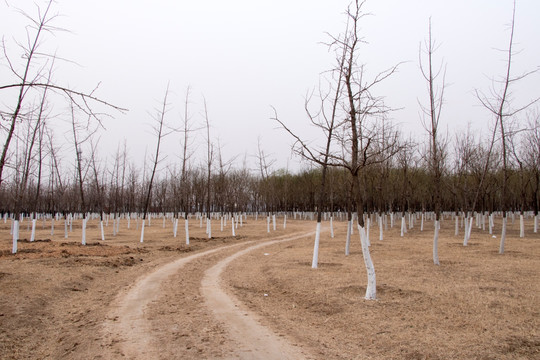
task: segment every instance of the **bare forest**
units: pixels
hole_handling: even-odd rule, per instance
[[[269,106],[269,118],[291,142],[291,152],[303,165],[297,169],[277,168],[272,151],[259,145],[250,153],[227,158],[211,124],[219,118],[208,101],[186,85],[181,93],[169,90],[181,80],[170,79],[154,109],[148,109],[148,136],[151,144],[143,160],[130,156],[131,141],[119,138],[115,153],[103,151],[101,137],[116,114],[130,112],[115,100],[101,97],[99,84],[82,90],[55,80],[66,60],[42,49],[43,43],[59,31],[54,0],[36,8],[36,13],[19,13],[27,32],[26,39],[3,39],[1,62],[10,75],[1,79],[0,238],[0,318],[2,358],[54,357],[95,358],[105,347],[112,358],[144,352],[146,358],[198,358],[245,357],[250,351],[227,343],[236,321],[212,310],[219,306],[213,289],[226,286],[262,326],[279,335],[272,345],[283,349],[282,354],[264,353],[265,344],[253,345],[263,358],[532,358],[540,353],[537,281],[539,273],[540,139],[540,93],[512,96],[524,79],[538,78],[538,69],[516,74],[512,66],[521,56],[514,41],[515,7],[508,30],[507,47],[486,62],[504,60],[505,73],[493,75],[470,92],[485,112],[485,131],[478,133],[469,128],[447,131],[445,110],[453,105],[444,98],[450,82],[443,48],[437,40],[437,22],[426,18],[424,39],[418,39],[418,82],[425,84],[425,92],[417,94],[419,119],[424,132],[413,137],[401,124],[400,111],[379,91],[406,63],[390,64],[375,74],[363,60],[365,3],[357,0],[345,10],[343,32],[323,35],[321,42],[335,58],[314,82],[319,84],[304,98],[305,119],[285,119],[277,106]],[[131,325],[110,320],[113,307],[121,320],[122,303],[130,300],[129,284],[171,264],[167,280],[183,284],[173,295],[174,283],[163,283],[168,298],[153,310],[159,291],[143,302],[146,309],[176,335],[155,335],[147,349],[140,348],[144,330],[131,334],[125,326],[149,330],[150,323]],[[98,322],[103,320],[105,337],[98,349],[89,340],[77,341],[73,332],[78,312],[88,334],[101,331]],[[52,328],[41,344],[18,344],[16,324],[21,320],[33,335]],[[79,298],[68,316],[54,303],[53,292],[59,290],[65,307],[71,296],[87,293],[90,300],[104,303],[100,309]],[[190,312],[202,321],[179,330],[162,315],[171,307],[183,313],[181,320],[185,322]],[[46,274],[51,291],[41,286],[33,296],[30,270]],[[225,262],[220,270],[189,259],[200,252],[203,261]],[[179,153],[168,153],[162,144],[169,140],[181,145]],[[301,126],[317,129],[319,138],[305,138]],[[190,299],[204,299],[206,311],[187,303]],[[476,311],[482,331],[463,312]],[[181,266],[192,269],[192,277],[179,280]],[[40,325],[24,317],[25,312],[46,319]],[[507,330],[495,321],[506,310]],[[111,281],[105,290],[97,290],[101,278]],[[356,332],[372,340],[369,344],[353,337]],[[435,334],[422,342],[414,333]],[[176,350],[163,345],[176,342],[183,344]],[[478,335],[478,344],[467,342]],[[58,340],[55,334],[70,333]]]

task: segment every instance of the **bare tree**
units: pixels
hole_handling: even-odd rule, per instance
[[[95,187],[95,193],[96,191],[98,209],[100,217],[100,226],[101,238],[103,242],[105,240],[103,219],[104,213],[104,201],[105,203],[104,184],[106,182],[99,180],[99,173],[105,173],[100,170],[96,161],[97,153],[97,144],[90,139],[90,163],[93,174],[93,180]]]
[[[77,121],[73,103],[70,108],[71,112],[72,136],[73,134],[74,147],[76,154],[76,168],[80,199],[80,210],[82,213],[83,218],[82,229],[82,244],[86,246],[86,236],[87,214],[88,210],[85,196],[84,183],[88,169],[87,161],[84,160],[83,156],[82,145],[86,143],[96,132],[98,128],[92,128],[91,119],[89,118],[87,122],[82,124]]]
[[[516,5],[516,1],[514,0],[508,48],[506,51],[506,70],[504,76],[499,80],[493,80],[492,96],[489,97],[477,90],[476,95],[483,106],[495,116],[498,127],[500,131],[502,160],[502,168],[503,174],[501,192],[501,208],[503,215],[503,223],[499,251],[500,255],[504,253],[504,249],[506,236],[507,212],[509,208],[508,203],[508,152],[507,148],[508,144],[508,138],[506,128],[506,121],[510,118],[529,107],[540,100],[540,98],[534,99],[524,105],[517,107],[513,106],[510,100],[510,85],[514,84],[537,71],[536,70],[516,76],[512,76],[511,69],[513,57],[516,53],[513,48],[514,44],[515,17]],[[495,88],[495,84],[500,85],[500,88]]]
[[[427,58],[427,69],[422,62],[421,46],[419,58],[420,68],[423,76],[428,85],[429,103],[428,107],[421,105],[422,111],[429,119],[429,125],[423,124],[430,136],[430,170],[432,174],[434,189],[434,197],[435,225],[433,243],[433,261],[435,265],[439,265],[438,245],[441,211],[441,193],[442,187],[441,183],[442,171],[442,151],[439,136],[439,125],[444,96],[446,68],[442,68],[434,73],[432,57],[437,48],[434,40],[432,40],[431,21],[430,17],[429,22],[428,39],[424,45]],[[436,83],[437,78],[442,75],[442,83],[438,89]]]
[[[157,113],[154,119],[155,123],[152,128],[157,138],[156,149],[152,161],[152,168],[143,205],[142,214],[143,212],[140,242],[144,242],[144,232],[146,219],[150,203],[153,183],[158,165],[161,161],[160,156],[161,144],[164,137],[171,133],[166,130],[165,116],[169,105],[167,101],[169,90],[169,84],[167,86],[164,97],[160,108],[156,110]]]
[[[365,2],[357,0],[347,11],[346,15],[348,20],[345,33],[337,37],[332,36],[330,46],[345,57],[342,79],[344,92],[344,108],[348,117],[341,128],[340,140],[344,151],[343,156],[332,159],[348,170],[352,178],[352,186],[358,218],[358,224],[363,255],[368,277],[368,282],[365,299],[376,299],[376,282],[375,271],[370,255],[364,220],[365,190],[361,173],[367,166],[375,161],[382,161],[372,150],[374,142],[380,142],[380,134],[377,122],[383,119],[390,110],[384,103],[383,98],[374,95],[375,87],[388,78],[397,71],[398,65],[393,66],[369,79],[364,65],[358,65],[359,48],[363,40],[360,36],[360,20],[367,15],[362,9]]]
[[[191,134],[199,129],[194,128],[190,118],[192,118],[189,111],[190,97],[191,88],[187,87],[184,105],[183,127],[181,131],[183,134],[181,162],[180,187],[180,194],[181,192],[180,200],[181,202],[180,207],[184,212],[185,229],[186,239],[186,244],[189,244],[189,219],[188,219],[191,206],[190,195],[190,190],[189,188],[190,184],[188,174],[190,167],[190,159],[194,151],[190,149]]]
[[[260,192],[263,198],[265,210],[267,214],[267,232],[270,232],[270,217],[274,210],[275,200],[274,202],[275,194],[275,189],[273,189],[270,180],[271,168],[275,162],[275,159],[271,159],[267,153],[266,155],[263,149],[262,149],[260,136],[257,140],[257,153],[256,157],[259,164],[260,179],[259,186]],[[275,213],[273,216],[275,217]]]
[[[206,165],[206,175],[207,173],[206,182],[206,214],[207,230],[208,238],[212,238],[211,217],[211,173],[214,157],[214,150],[213,145],[211,141],[210,134],[210,123],[206,101],[204,99],[204,114],[206,129],[207,154]]]
[[[43,10],[37,5],[37,14],[35,18],[19,10],[21,14],[29,20],[30,24],[27,28],[27,44],[22,46],[24,63],[21,70],[17,69],[17,65],[12,61],[9,55],[5,39],[2,39],[2,47],[7,64],[15,78],[15,83],[0,85],[0,90],[16,89],[18,93],[13,110],[0,112],[1,119],[8,122],[7,133],[0,158],[0,187],[3,181],[3,173],[12,139],[21,116],[21,112],[25,105],[25,101],[31,90],[54,92],[66,96],[70,104],[99,122],[101,114],[97,113],[92,109],[91,104],[96,103],[121,111],[127,110],[111,104],[97,97],[94,93],[97,88],[90,92],[82,92],[66,87],[55,84],[51,81],[50,72],[47,77],[44,70],[49,67],[49,60],[53,59],[50,69],[54,64],[54,56],[40,52],[39,48],[45,33],[53,33],[64,30],[53,25],[54,21],[58,15],[51,15],[54,1],[49,0]]]
[[[326,201],[326,182],[329,164],[333,134],[338,122],[337,117],[340,106],[339,102],[341,97],[342,87],[342,77],[344,70],[345,54],[338,54],[338,65],[336,69],[337,74],[333,82],[328,81],[328,91],[324,92],[319,85],[319,107],[316,113],[312,113],[309,106],[312,95],[307,97],[305,103],[305,110],[311,124],[323,131],[325,144],[322,148],[312,147],[304,140],[297,135],[286,125],[278,118],[276,109],[273,107],[274,113],[273,120],[277,121],[294,139],[293,151],[300,155],[302,158],[320,166],[322,170],[317,209],[317,221],[312,262],[312,268],[317,268],[323,207]]]
[[[529,129],[525,136],[524,145],[526,149],[525,161],[531,173],[532,192],[531,193],[532,197],[531,199],[534,215],[534,233],[538,233],[538,217],[540,197],[540,115],[536,110],[529,118],[528,127]]]
[[[524,140],[524,132],[514,133],[516,132],[511,132],[508,137],[508,141],[510,149],[510,155],[517,164],[516,174],[518,178],[520,223],[520,237],[525,237],[525,231],[524,218],[527,200],[527,190],[532,180],[527,173],[527,167],[525,162],[527,151],[526,146],[527,146]]]

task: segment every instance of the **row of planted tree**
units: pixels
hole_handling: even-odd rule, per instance
[[[313,264],[316,268],[322,211],[347,213],[350,232],[355,212],[368,276],[366,299],[375,299],[375,273],[366,236],[366,213],[388,214],[432,211],[434,215],[433,263],[438,265],[438,236],[443,210],[465,213],[465,223],[472,224],[473,214],[502,212],[502,226],[499,252],[504,253],[507,216],[512,210],[522,212],[532,210],[537,218],[539,199],[540,159],[540,114],[535,108],[540,98],[513,98],[511,90],[536,71],[512,75],[515,5],[511,23],[504,76],[493,78],[490,92],[474,91],[477,100],[486,110],[484,137],[466,130],[452,134],[442,132],[440,123],[445,97],[445,66],[435,66],[433,59],[436,49],[429,22],[428,38],[420,49],[419,80],[424,82],[428,91],[419,103],[426,135],[409,140],[390,120],[395,111],[378,92],[379,85],[397,73],[400,63],[372,75],[361,59],[364,41],[361,31],[364,1],[355,0],[347,9],[345,31],[337,35],[329,34],[328,48],[335,57],[335,64],[321,75],[319,88],[307,97],[304,105],[308,124],[321,131],[316,139],[307,139],[275,110],[272,119],[290,135],[294,152],[306,161],[307,169],[292,173],[271,168],[273,162],[260,146],[254,158],[258,160],[257,171],[222,158],[219,143],[212,140],[209,114],[204,100],[202,127],[197,125],[189,109],[191,102],[188,88],[180,123],[169,121],[169,87],[152,122],[156,144],[154,153],[141,165],[130,159],[126,145],[112,159],[100,158],[98,153],[99,135],[104,117],[101,111],[125,111],[96,97],[94,91],[86,93],[56,85],[53,80],[54,56],[45,56],[39,49],[42,35],[55,30],[48,14],[52,0],[33,22],[35,38],[30,35],[19,66],[4,44],[5,56],[14,75],[14,83],[0,86],[0,90],[12,92],[14,106],[1,113],[4,144],[0,160],[0,211],[12,213],[17,234],[17,224],[23,213],[82,214],[83,228],[88,214],[122,214],[141,213],[141,241],[148,212],[173,213],[175,219],[195,213],[205,213],[209,224],[213,214],[236,214],[248,212],[317,211],[317,228]],[[176,137],[181,143],[176,162],[164,163],[163,140]],[[54,115],[52,105],[60,95],[68,102],[66,108]],[[60,131],[68,143],[58,144],[59,118],[70,130]],[[195,147],[193,141],[202,131],[205,147]]]
[[[320,195],[321,170],[316,168],[290,173],[284,170],[273,171],[268,177],[262,178],[247,169],[230,168],[225,172],[220,168],[210,179],[210,188],[201,168],[186,172],[184,179],[165,168],[163,177],[158,176],[152,189],[149,212],[175,213],[183,218],[186,213],[223,212],[250,212],[317,211]],[[134,166],[103,172],[96,178],[91,178],[83,184],[85,203],[84,208],[81,199],[81,188],[75,178],[55,176],[40,177],[46,180],[44,184],[38,183],[39,177],[32,177],[25,189],[19,189],[19,182],[7,182],[0,190],[0,212],[5,213],[31,213],[68,214],[74,212],[130,213],[143,211],[148,181],[141,178],[140,173]],[[387,213],[399,211],[434,211],[433,182],[428,170],[418,159],[410,159],[401,167],[390,158],[386,163],[369,166],[362,175],[363,190],[365,194],[365,211]],[[458,212],[493,212],[501,209],[501,185],[503,175],[501,169],[494,166],[480,186],[480,169],[475,170],[474,164],[469,168],[445,169],[442,181],[445,191],[441,194],[442,209]],[[514,168],[510,171],[508,201],[512,210],[521,212],[532,211],[538,215],[539,201],[539,168],[533,166],[525,168]],[[322,211],[335,212],[346,212],[352,210],[351,183],[345,170],[331,168],[328,172],[327,196],[323,203]],[[480,199],[472,209],[472,198],[479,189]]]

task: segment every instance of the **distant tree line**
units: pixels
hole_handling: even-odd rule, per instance
[[[201,212],[255,212],[316,211],[320,200],[319,186],[322,173],[321,168],[307,168],[293,172],[282,169],[271,171],[264,177],[245,167],[216,168],[212,173],[209,187],[204,165],[189,168],[183,179],[174,166],[163,167],[156,175],[150,198],[149,212],[169,212],[179,214]],[[97,159],[85,159],[88,168],[83,169],[87,176],[83,178],[84,206],[81,200],[81,191],[76,170],[60,169],[53,151],[48,151],[49,156],[34,154],[27,171],[24,166],[16,166],[8,171],[9,175],[0,189],[0,211],[13,213],[18,206],[23,213],[45,213],[101,212],[110,213],[143,212],[149,179],[146,171],[127,160],[129,154],[120,152],[109,166]],[[426,158],[406,147],[386,161],[370,165],[362,173],[365,194],[364,211],[370,213],[433,211],[435,206],[434,185]],[[501,185],[504,177],[498,152],[494,153],[485,179],[480,186],[487,146],[475,140],[471,134],[463,134],[456,137],[452,156],[447,156],[442,176],[441,206],[445,211],[466,212],[494,212],[502,209]],[[540,170],[539,164],[540,134],[538,126],[520,133],[521,141],[514,146],[515,154],[508,170],[507,202],[511,210],[520,212],[531,211],[538,215]],[[351,209],[351,179],[343,168],[329,168],[327,176],[327,194],[321,210],[325,212],[346,212]],[[479,189],[479,200],[471,210],[474,193]],[[28,176],[27,185],[22,190],[20,180]],[[39,159],[48,161],[40,164]]]

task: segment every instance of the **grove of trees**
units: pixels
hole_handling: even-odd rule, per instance
[[[188,222],[189,214],[206,214],[209,221],[212,214],[265,213],[269,217],[281,212],[318,212],[319,229],[323,211],[351,222],[355,213],[366,257],[369,261],[369,240],[364,232],[371,213],[381,226],[384,214],[401,217],[403,235],[407,215],[422,212],[422,221],[427,220],[426,213],[435,213],[434,263],[438,264],[437,242],[439,221],[445,212],[466,217],[465,246],[470,235],[474,214],[481,214],[488,222],[489,232],[493,232],[493,214],[500,211],[505,221],[509,212],[519,213],[520,221],[531,213],[535,218],[533,231],[537,232],[540,195],[540,116],[536,99],[509,99],[509,88],[534,72],[514,76],[511,71],[513,26],[507,51],[507,73],[495,85],[490,97],[476,91],[479,102],[489,111],[489,133],[481,135],[464,128],[454,133],[445,133],[440,118],[443,105],[444,72],[431,62],[436,49],[429,26],[428,39],[421,48],[419,80],[427,82],[428,98],[419,93],[424,113],[425,136],[412,140],[391,119],[395,113],[382,94],[377,95],[379,85],[395,74],[401,64],[392,65],[370,78],[361,57],[363,41],[360,24],[365,14],[360,1],[353,2],[346,13],[346,27],[343,33],[330,36],[328,46],[336,58],[335,66],[322,75],[321,87],[307,98],[305,105],[308,122],[321,129],[323,145],[318,148],[294,133],[274,108],[273,118],[292,135],[294,152],[306,160],[304,168],[293,172],[273,167],[273,159],[259,147],[253,157],[259,165],[250,168],[247,158],[222,159],[220,144],[211,137],[209,116],[211,105],[204,102],[203,119],[197,120],[190,109],[193,105],[189,87],[186,93],[183,116],[174,120],[168,110],[173,97],[168,90],[154,120],[155,153],[143,164],[130,157],[127,143],[119,144],[114,156],[101,154],[97,145],[106,115],[123,109],[99,98],[94,91],[81,92],[56,84],[53,75],[61,67],[52,55],[44,55],[39,48],[42,38],[54,31],[51,2],[34,17],[29,16],[28,45],[15,48],[23,53],[10,54],[11,50],[4,41],[4,59],[12,73],[13,82],[0,85],[4,100],[1,108],[0,213],[17,221],[24,215],[35,220],[38,214],[60,215],[66,218],[75,214],[109,214],[114,218],[130,214],[145,220],[148,213],[169,213]],[[160,154],[160,143],[165,136],[181,142],[182,154]],[[69,120],[70,132],[61,132],[59,123],[62,116]],[[191,156],[197,152],[205,153],[204,160]],[[203,139],[204,146],[197,146],[197,139]]]

